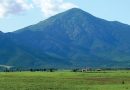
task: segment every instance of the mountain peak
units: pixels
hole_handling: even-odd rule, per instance
[[[68,13],[70,17],[70,15],[72,15],[77,16],[75,15],[83,16],[81,15],[86,16],[94,16],[90,14],[83,10],[79,8],[73,8],[71,9],[70,9],[62,13],[63,14],[67,15]],[[59,15],[60,15],[60,14],[59,13]]]
[[[72,11],[79,12],[79,11],[82,12],[86,12],[79,8],[72,8],[67,11],[69,11],[74,12]]]
[[[66,23],[70,21],[73,22],[70,24],[77,22],[77,24],[79,24],[78,21],[84,22],[88,21],[88,22],[92,20],[93,19],[94,19],[96,18],[92,15],[79,8],[74,8],[70,9],[66,11],[53,16],[45,20],[38,23],[39,24],[28,26],[30,27],[26,27],[20,30],[14,32],[19,32],[29,30],[29,28],[33,28],[33,31],[37,31],[38,30],[42,31],[43,30],[47,27],[49,26],[47,25],[54,25],[58,23],[62,23],[62,24]],[[38,28],[34,28],[37,27],[41,27],[42,25],[42,30]]]
[[[53,16],[43,21],[42,22],[42,23],[47,21],[48,22],[49,20],[49,23],[52,22],[54,23],[56,21],[65,21],[66,22],[71,20],[72,21],[77,21],[75,22],[80,21],[85,21],[83,20],[91,21],[92,19],[96,19],[96,17],[79,8],[74,8],[70,9],[66,11]]]

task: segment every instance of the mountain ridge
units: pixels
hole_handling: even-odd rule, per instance
[[[116,21],[108,21],[94,16],[80,9],[74,8],[69,10],[51,17],[50,18],[38,23],[39,24],[32,25],[10,33],[5,33],[0,40],[1,45],[0,49],[3,49],[3,51],[0,51],[0,60],[5,62],[1,64],[7,65],[34,67],[55,67],[62,68],[71,67],[69,68],[76,67],[129,67],[130,63],[130,40],[129,42],[130,34],[129,36],[130,30],[130,26]],[[10,42],[10,45],[8,45],[3,48],[2,45],[3,42],[6,43]],[[13,51],[11,54],[7,55],[5,54],[8,53],[10,48],[13,48],[14,53]],[[1,40],[3,37],[5,40]],[[2,55],[4,54],[5,56]]]

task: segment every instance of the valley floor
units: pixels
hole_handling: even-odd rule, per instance
[[[130,71],[101,71],[99,72],[87,72],[89,73],[81,72],[7,72],[9,73],[3,72],[5,73],[1,72],[0,75],[0,90],[130,90]]]

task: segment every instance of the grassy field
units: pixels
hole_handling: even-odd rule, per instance
[[[105,72],[94,72],[90,73],[74,72],[15,72],[5,73],[1,72],[0,75],[0,90],[130,90],[130,71],[107,71]]]

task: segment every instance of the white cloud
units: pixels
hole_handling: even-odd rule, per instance
[[[27,0],[0,0],[0,18],[4,17],[10,14],[18,14],[24,11],[28,10],[33,7],[32,4],[28,3]]]
[[[63,0],[0,0],[0,18],[2,18],[11,14],[18,14],[31,9],[32,8],[36,8],[36,7],[40,8],[43,13],[43,14],[45,17],[49,17],[58,13],[65,10],[72,8],[77,7],[76,5],[70,2],[66,2]]]
[[[5,13],[7,12],[3,5],[0,4],[0,18],[4,17]]]
[[[33,0],[33,3],[40,8],[41,8],[42,11],[45,17],[49,17],[58,13],[65,10],[76,7],[78,7],[74,4],[69,2],[65,2],[62,0]]]

